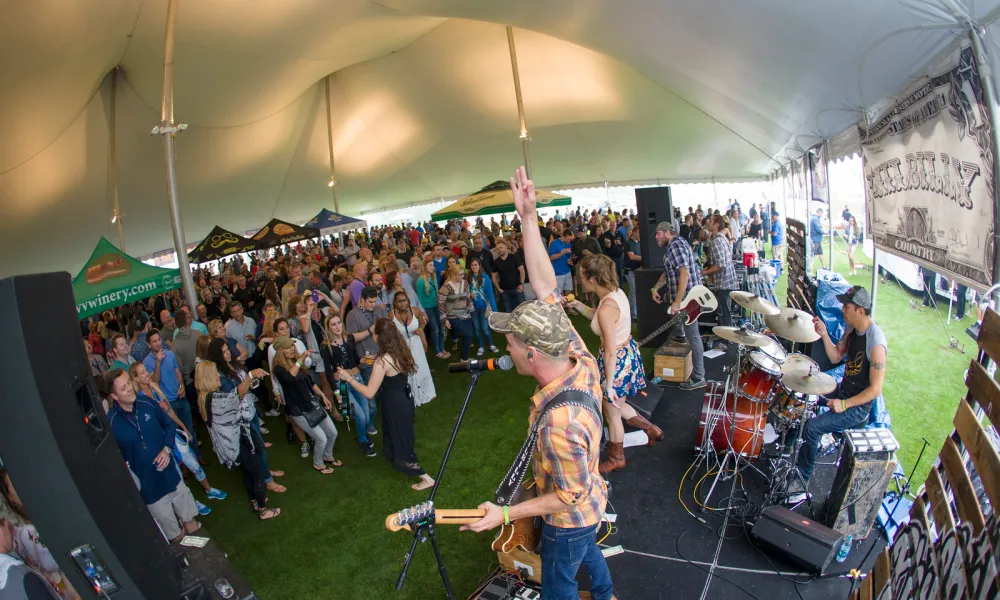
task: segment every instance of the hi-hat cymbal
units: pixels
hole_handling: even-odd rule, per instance
[[[804,354],[796,353],[792,353],[787,356],[781,366],[781,372],[783,376],[786,375],[806,373],[811,369],[819,372],[819,366],[814,360]]]
[[[721,326],[717,326],[713,328],[713,333],[722,339],[742,345],[760,348],[767,346],[772,343],[771,339],[764,335],[741,328]]]
[[[729,296],[740,306],[752,312],[759,313],[765,315],[778,315],[780,311],[779,307],[764,299],[752,293],[743,291],[732,291]]]
[[[806,312],[789,307],[780,308],[780,314],[774,315],[765,315],[764,319],[767,326],[778,336],[796,343],[807,343],[815,341],[820,338],[813,325],[813,316]]]
[[[781,380],[782,385],[795,392],[810,394],[828,394],[836,389],[836,380],[831,376],[820,371],[815,366],[807,370],[800,370],[787,374],[783,373]]]

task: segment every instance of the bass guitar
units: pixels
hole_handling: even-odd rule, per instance
[[[679,323],[690,324],[697,320],[701,314],[717,310],[718,302],[715,296],[707,287],[700,285],[694,285],[681,302],[680,310],[669,320],[637,343],[641,347],[651,340]]]
[[[412,530],[412,526],[427,523],[457,525],[476,523],[486,515],[486,511],[481,509],[437,509],[432,502],[425,502],[386,516],[385,525],[389,531]],[[540,531],[533,516],[514,520],[510,525],[502,525],[501,529],[492,544],[492,550],[506,554],[517,547],[529,552],[536,551],[540,542]]]

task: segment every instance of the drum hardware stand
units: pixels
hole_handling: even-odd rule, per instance
[[[408,569],[415,554],[418,542],[423,543],[429,540],[433,549],[441,577],[449,600],[456,600],[435,535],[434,520],[433,514],[428,520],[412,525],[414,532],[413,539],[410,548],[405,557],[403,565],[396,584],[396,591],[402,590],[407,576]],[[468,390],[454,426],[433,486],[427,499],[428,503],[433,501],[441,483],[442,478],[474,389],[483,371],[479,370],[471,370]]]
[[[772,473],[770,489],[763,503],[765,507],[776,503],[775,500],[779,497],[787,498],[788,474],[794,471],[795,475],[806,490],[806,496],[805,501],[808,505],[810,515],[814,517],[814,511],[807,485],[797,467],[797,459],[803,442],[802,437],[802,430],[807,419],[811,414],[812,410],[806,410],[803,414],[796,428],[796,435],[793,444],[793,451],[788,461],[782,456],[771,460]],[[782,450],[788,433],[787,429],[782,433],[781,442]],[[791,511],[802,505],[801,501],[790,507]],[[781,491],[777,490],[780,486]]]

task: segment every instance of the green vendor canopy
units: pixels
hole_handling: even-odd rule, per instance
[[[87,317],[124,304],[182,287],[179,270],[150,266],[133,257],[122,252],[106,239],[102,237],[83,268],[73,281],[73,291],[80,320]]]

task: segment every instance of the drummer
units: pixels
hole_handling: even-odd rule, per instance
[[[871,298],[868,291],[860,286],[855,286],[837,297],[843,304],[842,311],[846,326],[844,334],[836,344],[832,341],[825,325],[818,317],[814,317],[814,326],[822,341],[826,354],[834,365],[846,360],[843,379],[834,392],[820,399],[820,406],[827,406],[830,410],[805,422],[802,433],[803,442],[797,460],[798,472],[793,471],[788,490],[790,503],[799,503],[808,495],[808,483],[813,473],[819,442],[823,435],[863,427],[867,422],[873,401],[880,395],[885,375],[887,344],[884,334],[871,317]]]

